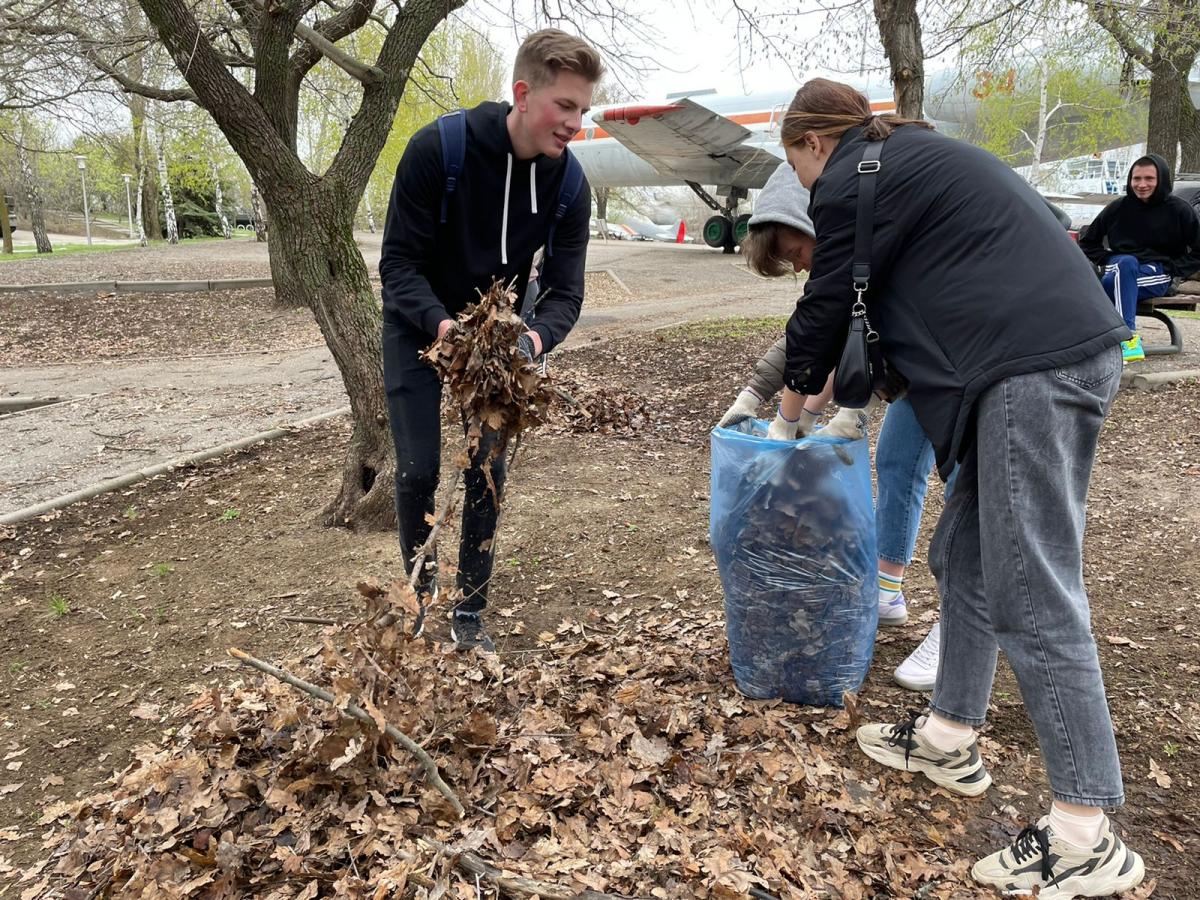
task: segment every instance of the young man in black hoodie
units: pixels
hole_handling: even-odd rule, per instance
[[[1169,169],[1161,157],[1151,154],[1135,160],[1128,175],[1126,194],[1105,207],[1080,238],[1080,246],[1091,261],[1104,268],[1103,285],[1132,333],[1132,338],[1121,345],[1125,362],[1144,359],[1142,341],[1136,329],[1136,311],[1138,300],[1167,295],[1174,278],[1185,278],[1200,270],[1200,220],[1189,203],[1171,194],[1172,184]]]
[[[465,112],[465,135],[456,143],[449,123],[431,123],[413,135],[398,167],[388,209],[380,265],[383,299],[383,357],[390,423],[396,450],[396,499],[400,546],[407,570],[429,534],[440,463],[440,380],[418,354],[454,325],[454,317],[498,279],[524,289],[536,250],[548,248],[540,274],[541,300],[517,348],[531,361],[563,341],[581,312],[591,190],[573,167],[566,147],[580,128],[604,69],[598,53],[586,42],[553,28],[531,34],[521,45],[514,64],[513,104],[486,102]],[[503,434],[486,433],[467,473],[457,583],[463,594],[453,613],[452,635],[460,648],[495,649],[481,622],[493,565],[492,548],[498,505],[481,465],[488,457],[497,494],[504,488]],[[437,594],[436,559],[418,576],[418,594],[424,599]]]

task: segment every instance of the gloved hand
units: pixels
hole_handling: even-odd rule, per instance
[[[768,429],[767,438],[771,440],[788,441],[807,436],[811,433],[819,417],[819,413],[812,413],[806,409],[801,412],[799,419],[791,421],[783,417],[782,413],[778,413]]]
[[[520,355],[528,362],[533,363],[537,354],[535,345],[533,340],[529,333],[522,333],[518,339],[517,344],[517,349]]]
[[[719,420],[718,427],[732,427],[746,420],[754,417],[761,402],[758,396],[748,389],[744,389],[739,394],[732,405]]]
[[[868,431],[867,426],[873,413],[878,407],[881,402],[877,396],[873,396],[866,407],[860,409],[842,408],[834,417],[821,433],[828,436],[845,438],[853,440],[868,437]]]

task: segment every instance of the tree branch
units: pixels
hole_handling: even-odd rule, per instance
[[[338,706],[334,694],[299,678],[280,668],[256,658],[237,648],[229,648],[229,654],[245,665],[254,668],[310,695],[333,705],[342,713],[374,727],[379,726],[370,714],[355,704],[349,702],[343,707]],[[455,793],[441,778],[437,765],[421,747],[408,736],[390,724],[385,722],[384,732],[411,753],[421,764],[431,785],[446,798],[461,818],[465,815],[464,807]]]
[[[352,77],[367,86],[381,82],[385,77],[384,71],[376,67],[364,64],[336,46],[330,39],[313,28],[302,22],[296,25],[295,33],[317,49],[332,62]]]
[[[318,35],[333,44],[362,27],[372,16],[376,0],[354,0],[351,4],[327,20],[318,22],[312,30]],[[291,63],[292,78],[297,82],[304,77],[319,60],[325,51],[306,38],[306,42],[301,45],[292,56]]]

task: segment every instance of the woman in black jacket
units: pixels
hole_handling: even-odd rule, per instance
[[[845,84],[817,78],[800,88],[785,118],[781,137],[790,163],[813,197],[810,210],[817,236],[810,279],[789,323],[783,417],[797,420],[806,395],[819,392],[842,351],[856,294],[852,275],[860,178],[874,166],[859,166],[869,143],[883,141],[875,188],[867,310],[889,364],[908,381],[908,396],[933,446],[943,478],[958,463],[955,487],[936,530],[929,557],[941,594],[942,650],[930,712],[896,725],[863,725],[856,737],[865,754],[891,767],[921,772],[939,786],[969,796],[981,795],[991,783],[977,747],[975,730],[985,719],[999,648],[1007,656],[1036,729],[1054,796],[1051,810],[1010,845],[975,864],[973,877],[1003,890],[1056,898],[1103,895],[1129,889],[1144,878],[1143,861],[1117,838],[1101,808],[1122,804],[1124,787],[1081,575],[1085,502],[1099,431],[1118,386],[1122,366],[1119,342],[1130,337],[1088,263],[1035,191],[1001,161],[980,149],[935,133],[927,123],[873,115],[865,98]]]

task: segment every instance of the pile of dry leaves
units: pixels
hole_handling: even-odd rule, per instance
[[[552,407],[551,426],[574,433],[632,434],[642,430],[648,422],[649,410],[644,397],[606,387],[586,384],[579,377],[554,377],[554,391],[558,402]]]
[[[45,812],[47,861],[26,873],[24,897],[477,897],[477,885],[503,885],[505,895],[672,897],[962,897],[964,865],[929,839],[929,822],[893,814],[893,802],[914,795],[897,775],[883,791],[869,763],[852,770],[838,763],[853,720],[853,707],[838,713],[744,700],[731,686],[720,614],[680,618],[676,610],[638,620],[613,596],[608,611],[539,636],[540,649],[505,657],[465,654],[371,624],[328,630],[323,645],[289,664],[294,673],[329,690],[342,708],[353,703],[368,713],[369,725],[348,718],[328,704],[254,673],[222,690],[208,690],[179,712],[178,724],[159,747],[144,746],[104,793]],[[381,732],[385,724],[401,729],[427,751],[467,812],[461,820],[409,753]],[[392,600],[368,590],[367,624]]]

